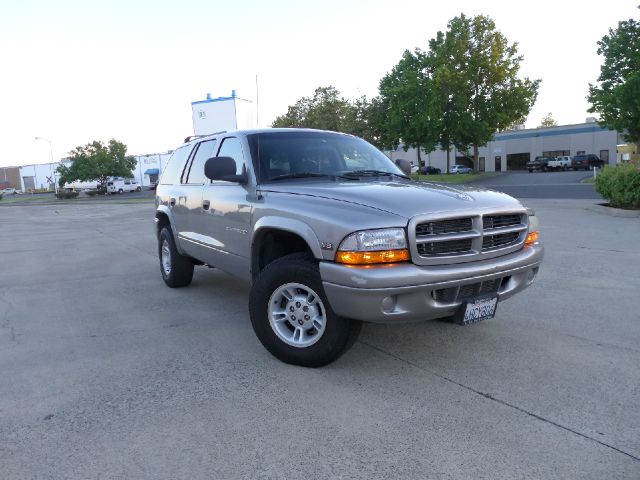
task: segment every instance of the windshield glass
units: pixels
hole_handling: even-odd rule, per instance
[[[260,183],[279,178],[291,178],[310,177],[325,176],[343,176],[351,172],[364,171],[376,171],[403,176],[402,171],[378,149],[360,138],[329,132],[297,131],[284,132],[280,131],[254,134],[247,136]]]

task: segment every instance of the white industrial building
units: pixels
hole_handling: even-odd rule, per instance
[[[223,131],[255,128],[256,113],[253,102],[238,97],[235,90],[231,90],[231,96],[214,98],[208,93],[205,99],[192,102],[192,113],[194,135],[205,135]],[[70,159],[63,159],[59,162],[25,165],[17,167],[0,167],[0,183],[5,187],[11,187],[24,192],[39,190],[54,190],[59,177],[56,170],[61,163],[69,164]],[[131,178],[135,179],[140,186],[145,187],[157,182],[160,174],[163,170],[171,155],[172,151],[142,155],[134,155],[138,163],[131,174]],[[80,189],[95,188],[98,182],[75,182],[69,186]]]
[[[55,183],[60,179],[56,170],[60,164],[70,164],[70,159],[64,159],[60,162],[25,165],[17,167],[0,167],[0,182],[5,181],[6,185],[25,192],[36,190],[55,190]],[[131,174],[131,178],[135,179],[143,188],[157,182],[160,173],[164,168],[172,152],[168,152],[134,156],[138,163]],[[69,186],[79,189],[92,188],[97,187],[97,182],[75,182]]]
[[[619,133],[602,127],[589,117],[585,123],[544,128],[522,129],[496,133],[491,141],[485,146],[479,148],[479,170],[488,172],[518,170],[525,169],[526,162],[538,156],[572,156],[582,154],[596,154],[607,164],[618,164],[620,160],[616,147],[624,142]],[[446,171],[446,152],[438,149],[432,152],[420,151],[423,163]],[[384,152],[393,160],[401,158],[417,164],[417,149],[409,148],[406,153],[401,145],[397,150]],[[472,153],[458,151],[454,146],[450,153],[450,165],[458,164],[472,167]]]

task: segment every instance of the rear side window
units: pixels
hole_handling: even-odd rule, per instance
[[[191,163],[187,183],[192,184],[202,184],[208,181],[204,173],[204,166],[207,160],[215,156],[214,152],[216,145],[216,140],[211,140],[200,143]]]
[[[179,148],[174,151],[165,168],[162,173],[160,184],[177,184],[181,183],[182,172],[183,172],[186,162],[192,149],[192,146],[184,146]]]

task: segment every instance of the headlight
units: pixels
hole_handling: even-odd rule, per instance
[[[528,221],[529,225],[528,232],[525,242],[525,246],[529,246],[538,243],[539,237],[539,223],[538,219],[532,211],[528,211]]]
[[[351,234],[344,239],[340,245],[336,254],[336,261],[340,263],[355,265],[385,263],[404,262],[410,260],[410,255],[408,250],[405,232],[403,228],[390,228],[392,229],[369,230],[361,231]]]

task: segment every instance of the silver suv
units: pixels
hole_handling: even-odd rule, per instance
[[[325,365],[339,357],[356,340],[362,322],[391,323],[449,317],[463,325],[493,317],[498,303],[532,284],[544,254],[538,239],[538,223],[534,214],[508,195],[478,188],[454,187],[413,181],[406,176],[408,161],[397,166],[372,145],[354,136],[332,132],[298,129],[264,129],[216,134],[187,141],[173,152],[157,186],[155,218],[161,274],[168,287],[182,287],[191,284],[195,265],[210,265],[251,283],[249,303],[252,326],[260,341],[273,355],[287,363],[315,367]]]

